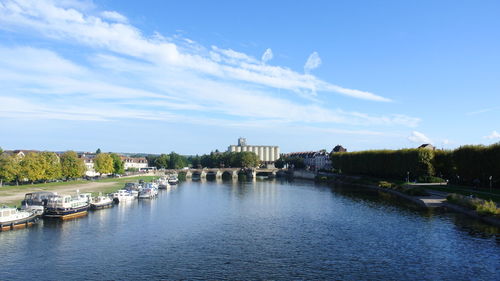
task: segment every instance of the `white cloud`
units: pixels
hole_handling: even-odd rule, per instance
[[[45,37],[77,43],[147,61],[160,66],[175,67],[198,72],[219,79],[226,79],[257,84],[261,86],[288,90],[301,96],[308,94],[314,97],[317,92],[332,93],[337,93],[351,97],[368,100],[386,102],[391,100],[369,92],[353,89],[348,89],[321,80],[314,76],[307,74],[302,74],[281,66],[267,66],[260,61],[246,54],[229,49],[222,49],[213,45],[210,51],[204,51],[199,48],[185,48],[180,44],[156,35],[149,37],[144,36],[141,31],[126,22],[115,22],[126,18],[115,12],[111,11],[104,12],[107,17],[113,17],[111,21],[102,15],[100,17],[88,14],[76,7],[58,6],[53,1],[33,0],[17,1],[11,0],[0,6],[0,28],[8,30],[25,30],[29,28],[37,31],[40,35]],[[318,55],[315,51],[309,58],[305,66],[306,72],[318,67],[321,61]]]
[[[389,101],[389,99],[368,92],[340,87],[321,80],[311,74],[301,74],[285,67],[264,65],[265,52],[261,61],[243,53],[214,46],[208,49],[198,46],[194,41],[186,42],[194,47],[177,44],[159,34],[149,38],[144,37],[139,30],[127,23],[108,22],[103,18],[87,15],[72,8],[62,8],[40,0],[23,2],[9,1],[14,8],[0,5],[0,30],[3,25],[29,27],[39,31],[48,38],[67,41],[80,47],[92,47],[77,63],[51,50],[28,47],[8,47],[0,45],[0,84],[2,88],[0,95],[0,115],[4,118],[26,118],[105,121],[129,118],[200,124],[225,124],[229,126],[268,126],[272,124],[301,126],[306,129],[335,124],[362,126],[400,126],[415,127],[420,122],[419,118],[398,114],[369,114],[326,107],[319,102],[291,99],[285,95],[273,95],[273,88],[285,89],[300,95],[311,96],[318,92],[337,93],[356,98],[377,101]],[[363,130],[348,130],[329,128],[331,132],[349,134],[376,135],[380,132]]]
[[[103,11],[102,13],[101,11],[101,16],[106,19],[113,21],[122,23],[126,23],[128,21],[126,17],[119,13],[114,11]]]
[[[412,142],[421,144],[428,143],[432,143],[431,139],[422,133],[417,131],[413,131],[409,137],[408,135],[408,140],[410,140]]]
[[[496,139],[500,139],[500,133],[498,133],[495,129],[490,135],[486,136],[484,136],[485,139],[489,139],[492,140]]]
[[[442,142],[443,145],[447,145],[451,143],[450,140],[446,139],[445,138]]]
[[[269,47],[263,54],[261,58],[262,62],[265,63],[273,58],[273,53],[271,49]]]
[[[311,70],[315,69],[320,66],[321,62],[321,60],[318,53],[317,52],[313,52],[308,58],[304,66],[304,69],[305,73],[309,73]]]

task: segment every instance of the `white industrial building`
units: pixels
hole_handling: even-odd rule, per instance
[[[272,163],[280,158],[280,150],[279,146],[254,145],[246,145],[246,138],[238,138],[238,145],[231,145],[227,148],[229,152],[243,152],[247,151],[250,152],[254,152],[259,158],[261,162],[268,163]]]

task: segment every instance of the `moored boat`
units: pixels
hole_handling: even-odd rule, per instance
[[[50,197],[57,195],[53,192],[41,191],[38,192],[34,192],[25,194],[25,197],[21,204],[21,210],[29,212],[33,212],[37,214],[38,215],[43,215],[46,206]]]
[[[87,215],[89,206],[88,199],[86,196],[79,196],[73,197],[69,195],[57,195],[50,198],[47,204],[45,212],[44,217],[50,218],[69,219],[83,216]]]
[[[156,184],[152,183],[145,183],[139,193],[139,199],[148,199],[155,198],[158,194],[158,188]]]
[[[178,179],[177,176],[173,175],[171,175],[168,179],[168,183],[171,185],[176,185],[178,183]]]
[[[114,203],[112,199],[110,197],[106,196],[102,196],[102,194],[99,195],[99,196],[92,198],[92,200],[90,203],[90,208],[94,210],[108,208],[112,207]]]
[[[161,177],[158,181],[158,188],[161,189],[166,189],[170,188],[170,183],[169,185],[168,178],[165,176]]]
[[[136,198],[135,195],[128,191],[121,189],[123,190],[118,190],[118,191],[112,194],[113,201],[117,202],[117,203],[121,202],[125,202],[130,201]]]
[[[31,226],[37,222],[39,215],[34,212],[20,211],[15,208],[6,207],[2,207],[0,210],[0,231],[6,231],[15,229],[28,227]]]

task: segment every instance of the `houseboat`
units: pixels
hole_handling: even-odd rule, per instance
[[[25,197],[21,204],[21,210],[29,212],[33,212],[40,216],[43,215],[46,206],[48,202],[49,198],[56,195],[56,193],[43,191],[38,191],[40,192],[34,192],[25,194]]]
[[[88,198],[85,196],[80,196],[79,194],[75,197],[68,195],[58,195],[51,197],[48,201],[44,215],[44,217],[51,218],[67,219],[79,217],[87,215],[89,206]]]
[[[39,215],[33,212],[24,211],[20,211],[15,208],[6,207],[2,207],[0,210],[0,231],[6,231],[15,229],[28,227],[33,225],[37,222]]]

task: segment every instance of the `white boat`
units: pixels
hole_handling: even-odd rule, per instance
[[[98,194],[100,195],[91,199],[93,200],[90,202],[90,208],[94,210],[108,208],[112,207],[114,203],[112,199],[110,197],[106,196],[102,196],[102,194]]]
[[[124,202],[131,201],[136,198],[132,193],[126,190],[122,189],[123,190],[118,190],[117,192],[112,194],[112,197],[115,202]]]
[[[139,199],[148,199],[155,198],[158,194],[158,185],[153,183],[145,183],[139,193]]]
[[[4,231],[27,227],[31,226],[37,222],[39,215],[34,212],[20,211],[15,208],[6,207],[2,207],[0,210],[0,231]]]
[[[178,179],[177,176],[173,175],[171,175],[168,179],[168,183],[171,185],[176,185],[178,183]]]
[[[158,188],[161,189],[169,189],[170,187],[170,183],[169,185],[168,178],[165,176],[161,177],[158,181]]]
[[[21,204],[21,210],[29,212],[33,212],[37,214],[38,215],[43,215],[45,208],[45,207],[48,202],[49,198],[57,194],[56,193],[43,191],[38,191],[40,192],[34,192],[25,194],[25,197]]]
[[[48,201],[44,215],[44,217],[51,218],[68,219],[87,215],[88,210],[89,206],[89,200],[87,195],[83,193],[81,197],[78,193],[76,197],[68,195],[56,195],[50,198]]]

